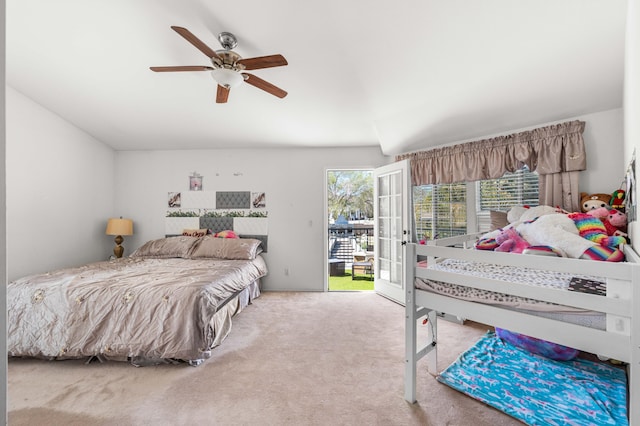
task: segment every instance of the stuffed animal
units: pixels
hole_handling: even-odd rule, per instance
[[[566,257],[615,262],[624,261],[624,255],[620,249],[604,246],[581,236],[575,223],[567,214],[546,214],[536,219],[520,223],[516,228],[520,235],[532,246],[550,246],[558,253]],[[594,219],[599,222],[602,229],[605,228],[597,218],[584,214],[588,218]],[[606,230],[604,233],[606,238]]]
[[[503,252],[521,253],[531,245],[520,236],[516,230],[512,228],[508,228],[495,237],[495,240],[498,245],[494,251]]]
[[[522,215],[529,211],[531,209],[527,206],[512,206],[507,213],[507,221],[511,224],[515,223],[521,219]]]
[[[576,227],[581,237],[594,242],[599,245],[613,249],[617,248],[621,245],[626,243],[626,239],[621,236],[609,236],[603,222],[599,219],[587,213],[580,213],[576,212],[568,215],[569,218],[574,221]]]
[[[625,199],[626,195],[625,190],[619,189],[612,193],[611,199],[609,204],[611,208],[618,210],[624,210],[625,206]]]
[[[586,212],[589,215],[597,218],[602,220],[606,219],[609,214],[609,208],[607,207],[598,207],[600,208],[593,209]]]
[[[563,210],[548,206],[538,206],[527,209],[515,207],[508,214],[510,224],[502,230],[497,230],[484,234],[476,246],[476,248],[487,250],[494,250],[498,246],[496,238],[512,227],[531,247],[527,248],[524,252],[544,245],[556,255],[560,255],[564,257],[579,258],[594,260],[618,262],[624,260],[624,255],[620,249],[603,246],[580,236],[575,223]],[[594,217],[586,215],[590,218]]]
[[[552,214],[539,217],[536,220],[523,222],[517,225],[516,229],[519,231],[520,235],[533,245],[545,245],[553,247],[560,251],[561,255],[565,257],[579,258],[583,252],[594,244],[579,236],[577,229],[572,221],[565,214]]]
[[[624,213],[615,209],[608,210],[605,206],[597,209],[591,210],[585,213],[601,220],[606,230],[608,236],[621,236],[626,237],[627,217]]]
[[[615,209],[610,210],[606,220],[611,225],[615,228],[612,235],[621,235],[626,237],[627,225],[627,215],[621,211]],[[607,226],[606,222],[604,226]]]
[[[507,218],[510,224],[516,226],[523,222],[529,221],[544,215],[560,213],[567,213],[567,212],[559,208],[543,205],[531,207],[525,206],[515,206],[511,208],[507,214]]]
[[[611,195],[602,193],[598,193],[592,194],[581,193],[581,201],[580,203],[582,212],[585,213],[590,210],[593,210],[597,208],[609,206],[611,199]]]
[[[627,238],[627,215],[620,211],[615,209],[611,209],[613,210],[609,210],[609,214],[605,220],[603,220],[605,228],[607,228],[607,232],[612,231],[613,233],[608,235],[616,235]]]

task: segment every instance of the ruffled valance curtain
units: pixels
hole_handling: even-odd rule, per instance
[[[586,169],[586,155],[582,133],[585,127],[585,121],[571,121],[509,135],[425,151],[397,155],[396,160],[410,159],[412,181],[414,185],[439,184],[499,178],[507,172],[513,172],[525,165],[531,170],[545,176],[540,183],[540,203],[560,206],[570,211],[579,209],[579,193],[577,189],[577,172]],[[553,195],[546,189],[547,184],[554,188]],[[558,184],[561,189],[558,194]],[[563,182],[567,183],[566,190]]]

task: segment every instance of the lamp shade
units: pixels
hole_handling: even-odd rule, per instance
[[[211,71],[211,75],[218,84],[226,88],[231,88],[236,86],[243,82],[244,78],[240,72],[234,71],[230,69],[222,68],[218,68]]]
[[[133,235],[133,223],[131,219],[115,218],[110,218],[108,221],[106,231],[106,235]]]

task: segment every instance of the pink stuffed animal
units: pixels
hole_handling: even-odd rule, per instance
[[[603,222],[594,216],[584,213],[575,212],[568,215],[569,218],[573,220],[580,236],[597,244],[613,249],[617,248],[622,244],[626,244],[626,239],[622,236],[609,236]]]
[[[604,224],[608,236],[626,236],[627,216],[619,210],[613,209],[610,210],[604,206],[596,209],[588,211],[586,214],[600,219]]]
[[[512,228],[508,228],[500,233],[495,239],[497,244],[500,244],[494,251],[503,252],[521,253],[527,248],[531,245],[523,238],[520,235],[516,230]]]
[[[626,232],[627,224],[627,218],[626,214],[616,209],[611,209],[607,217],[603,222],[604,223],[608,233],[611,232],[609,235],[627,236]]]

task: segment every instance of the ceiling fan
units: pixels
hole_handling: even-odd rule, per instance
[[[171,28],[211,59],[212,66],[162,66],[150,67],[151,71],[160,72],[201,71],[210,71],[217,84],[216,103],[226,103],[231,88],[245,82],[280,98],[285,98],[287,92],[256,76],[242,71],[289,65],[286,60],[281,54],[250,58],[244,58],[232,51],[237,45],[237,38],[229,32],[223,32],[218,35],[218,39],[224,50],[215,51],[209,47],[188,30],[182,27],[172,26]]]

